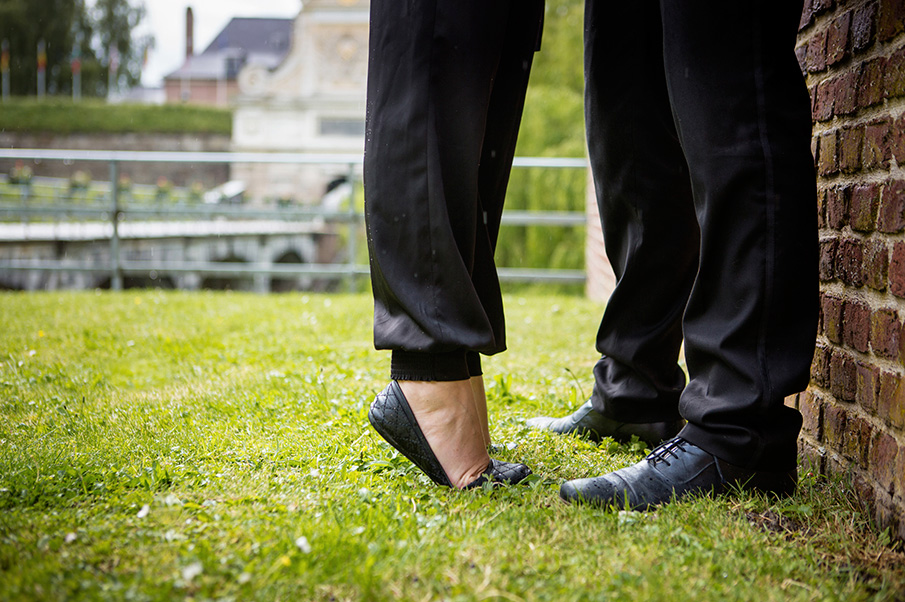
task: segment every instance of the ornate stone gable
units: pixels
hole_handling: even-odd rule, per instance
[[[271,71],[259,65],[241,70],[238,79],[240,93],[234,110],[233,149],[239,151],[278,151],[312,153],[357,153],[363,151],[368,33],[369,0],[313,0],[304,3],[294,23],[291,49],[282,64]],[[286,197],[300,203],[317,203],[327,182],[337,175],[334,170],[313,169],[279,165],[271,166],[235,164],[232,177],[246,181],[249,197],[260,203]]]

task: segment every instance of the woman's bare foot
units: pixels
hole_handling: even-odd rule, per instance
[[[485,447],[489,447],[491,443],[489,428],[489,424],[486,395],[482,376],[475,376],[470,379],[476,409],[481,424]]]
[[[453,486],[461,489],[478,478],[489,465],[490,461],[474,394],[471,380],[457,381],[397,381],[427,441]]]

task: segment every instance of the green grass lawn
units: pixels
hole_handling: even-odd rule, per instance
[[[802,485],[797,496],[783,502],[745,494],[673,504],[646,515],[569,506],[557,501],[561,480],[603,473],[640,459],[644,445],[600,444],[525,430],[522,420],[539,412],[562,414],[590,393],[594,335],[601,306],[578,297],[526,294],[506,297],[511,351],[485,361],[494,440],[508,445],[500,458],[528,462],[538,476],[528,486],[463,492],[436,487],[376,435],[366,422],[367,404],[386,383],[389,359],[370,345],[370,299],[366,296],[277,295],[141,292],[0,294],[0,600],[432,600],[893,600],[905,597],[905,555],[871,525],[844,481],[825,483],[802,466]]]

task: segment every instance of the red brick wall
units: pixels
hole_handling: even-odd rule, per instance
[[[853,487],[871,508],[880,525],[891,527],[895,535],[905,540],[905,342],[905,72],[905,0],[806,0],[796,51],[811,93],[814,124],[813,147],[818,174],[818,209],[820,232],[820,327],[809,389],[788,401],[801,409],[804,419],[800,450],[821,472],[850,474]]]
[[[228,106],[239,93],[237,80],[228,80],[224,81],[195,79],[184,82],[178,79],[167,79],[164,83],[165,94],[167,103],[183,103],[220,106]]]

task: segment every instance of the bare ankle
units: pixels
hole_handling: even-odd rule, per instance
[[[478,478],[490,463],[481,423],[475,406],[471,381],[466,380],[445,382],[423,381],[398,381],[400,386],[429,445],[453,486],[461,488]]]

